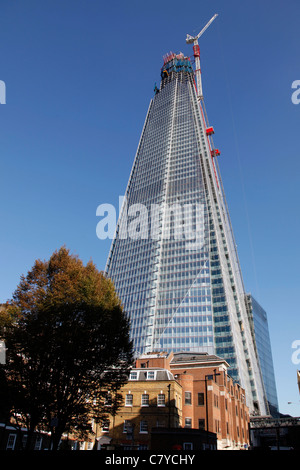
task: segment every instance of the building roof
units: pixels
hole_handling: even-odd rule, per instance
[[[157,352],[153,352],[142,354],[138,356],[138,359],[144,359],[161,358],[161,357],[165,358],[170,357],[168,356],[172,353],[163,351],[159,351]]]
[[[173,357],[171,361],[171,365],[176,364],[186,363],[190,363],[191,365],[195,364],[199,365],[200,362],[202,365],[206,365],[214,363],[222,363],[229,367],[229,365],[226,360],[218,356],[214,355],[210,355],[206,352],[202,353],[184,352],[175,352]]]
[[[161,368],[153,367],[150,367],[146,368],[135,368],[131,369],[131,372],[129,378],[130,381],[166,381],[175,380],[174,376],[169,370]],[[136,378],[132,378],[132,372],[136,372],[137,374]]]

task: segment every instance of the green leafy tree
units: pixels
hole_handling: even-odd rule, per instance
[[[63,247],[52,255],[49,261],[37,261],[27,275],[22,277],[11,302],[11,308],[15,309],[14,318],[18,319],[13,322],[7,322],[4,335],[7,349],[7,361],[5,368],[7,389],[11,392],[12,408],[15,415],[21,415],[28,428],[28,448],[31,444],[31,437],[36,429],[51,429],[53,449],[57,449],[62,433],[67,432],[84,433],[88,431],[91,418],[99,422],[104,419],[108,411],[104,401],[108,392],[115,394],[127,380],[128,372],[133,360],[132,344],[129,337],[129,321],[124,313],[112,282],[96,269],[95,265],[90,261],[85,267],[77,256],[71,254]]]

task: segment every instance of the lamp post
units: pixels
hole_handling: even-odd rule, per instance
[[[170,384],[167,386],[168,390],[168,408],[169,406],[168,413],[168,428],[170,429],[171,425],[170,427],[171,421],[171,407],[170,396],[170,392],[171,384]]]

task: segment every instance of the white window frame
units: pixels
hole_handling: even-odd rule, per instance
[[[185,420],[185,426],[183,427],[188,428],[192,428],[192,418],[190,417],[186,417]],[[190,422],[190,426],[187,426],[187,420],[191,421]]]
[[[185,394],[185,400],[184,404],[187,405],[192,405],[192,392],[188,391],[186,391]],[[190,399],[190,403],[187,402],[187,397],[188,395]]]
[[[130,420],[124,420],[123,427],[123,433],[128,433],[129,429],[130,431],[130,427],[131,425]]]
[[[129,379],[132,380],[138,380],[138,376],[137,371],[134,371],[130,372],[130,374]]]
[[[133,394],[129,393],[127,393],[125,399],[125,406],[129,406],[132,407],[133,405]],[[128,398],[128,397],[130,397],[129,401]]]
[[[102,432],[109,432],[109,429],[110,423],[109,419],[107,419],[103,421],[102,424]]]
[[[145,393],[143,395],[142,393],[141,400],[141,406],[144,407],[148,407],[149,405],[149,394]],[[146,403],[145,401],[146,399]]]
[[[147,371],[147,380],[155,380],[155,371]]]
[[[112,406],[112,396],[110,392],[111,391],[108,391],[105,396],[105,406],[110,407]]]
[[[144,420],[141,420],[140,423],[140,434],[148,434],[148,421]]]
[[[157,400],[157,406],[161,407],[165,407],[165,394],[161,393],[159,395],[158,393]]]

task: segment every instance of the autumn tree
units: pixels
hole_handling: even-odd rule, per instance
[[[84,432],[88,430],[91,417],[98,422],[106,417],[107,407],[105,402],[108,392],[116,396],[117,392],[126,381],[133,357],[132,346],[129,336],[129,323],[111,281],[95,268],[94,263],[90,262],[84,266],[81,260],[63,247],[51,256],[49,261],[37,260],[27,275],[22,277],[10,303],[15,321],[7,322],[4,335],[7,349],[7,361],[4,367],[7,387],[11,392],[13,411],[27,423],[29,448],[33,432],[37,429],[51,429],[53,449],[57,449],[62,433],[67,432]]]

